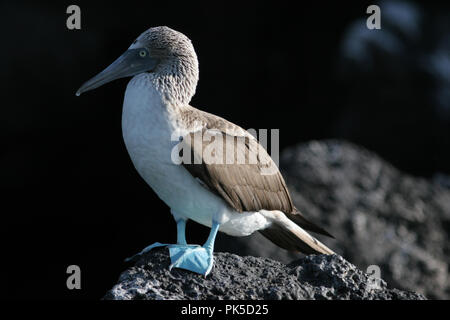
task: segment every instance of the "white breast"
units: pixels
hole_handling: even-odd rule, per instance
[[[186,128],[180,127],[180,122],[176,120],[174,109],[167,106],[158,91],[151,86],[149,74],[141,74],[134,77],[129,83],[126,90],[123,107],[122,128],[125,144],[135,168],[156,193],[171,209],[173,213],[211,227],[212,217],[222,223],[220,230],[232,235],[247,235],[268,225],[266,218],[257,212],[241,213],[234,212],[227,206],[223,200],[203,187],[183,166],[174,164],[171,158],[172,150],[179,141],[175,139],[181,134],[187,133]]]

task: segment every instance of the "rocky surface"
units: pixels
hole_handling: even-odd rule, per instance
[[[429,180],[410,176],[399,171],[372,152],[350,143],[334,140],[327,141],[314,141],[288,149],[282,154],[280,166],[296,206],[309,218],[324,227],[337,239],[318,237],[336,252],[363,270],[372,264],[380,267],[382,277],[393,287],[419,292],[430,298],[450,299],[450,278],[448,274],[450,259],[450,191],[439,179]],[[278,248],[259,234],[244,238],[234,238],[221,235],[216,245],[218,250],[231,252],[242,255],[250,255],[268,257],[287,263],[302,256]]]
[[[215,263],[211,274],[206,277],[183,270],[177,269],[169,270],[169,256],[166,248],[157,248],[139,258],[135,265],[122,273],[117,284],[105,295],[104,299],[122,300],[161,299],[195,299],[268,299],[272,300],[291,299],[424,299],[423,295],[388,288],[385,281],[371,277],[358,269],[340,256],[312,255],[296,261],[288,265],[266,258],[261,258],[248,256],[244,257],[228,253],[215,253]]]

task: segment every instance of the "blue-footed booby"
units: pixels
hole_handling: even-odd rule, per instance
[[[232,236],[246,236],[258,231],[281,248],[302,252],[306,254],[333,254],[331,250],[309,234],[306,230],[330,236],[326,231],[309,221],[295,208],[284,180],[276,165],[267,152],[250,133],[225,119],[192,107],[189,103],[195,92],[199,76],[198,60],[190,39],[183,34],[167,27],[153,27],[141,34],[121,56],[108,67],[80,87],[77,95],[119,78],[132,77],[126,88],[123,105],[122,128],[126,148],[137,171],[159,197],[168,205],[177,225],[177,244],[155,243],[142,250],[139,255],[158,246],[168,246],[172,267],[182,268],[206,275],[211,271],[213,264],[213,251],[216,234],[220,231]],[[211,228],[210,235],[203,246],[186,244],[185,228],[188,218]],[[208,133],[216,141],[225,142],[226,147],[215,150],[210,154],[227,154],[227,161],[209,161],[207,154],[208,145],[201,144],[197,147],[196,133],[202,136]],[[234,161],[239,157],[245,161]]]

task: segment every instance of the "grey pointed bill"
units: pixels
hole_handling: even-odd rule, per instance
[[[133,76],[145,72],[151,71],[156,67],[158,60],[150,56],[149,51],[145,48],[138,48],[134,49],[129,49],[104,70],[83,84],[76,93],[77,96],[87,91],[92,90],[114,80],[121,78]]]

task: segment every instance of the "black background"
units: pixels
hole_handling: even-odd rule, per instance
[[[127,79],[122,79],[76,98],[75,92],[82,83],[100,71],[121,54],[141,32],[152,26],[165,25],[184,33],[193,41],[200,63],[200,81],[191,105],[227,118],[245,128],[280,128],[280,149],[312,139],[346,138],[373,150],[402,170],[418,176],[431,177],[438,172],[450,174],[448,149],[450,133],[447,127],[437,123],[427,96],[422,93],[433,85],[423,74],[413,74],[405,88],[402,79],[382,79],[365,84],[374,91],[360,89],[364,92],[357,114],[377,115],[364,117],[364,124],[348,105],[353,89],[348,77],[344,82],[339,72],[339,51],[346,28],[356,19],[367,17],[366,7],[376,1],[361,1],[353,4],[343,1],[282,4],[277,2],[176,2],[155,1],[97,2],[85,1],[50,3],[4,1],[0,4],[2,49],[0,55],[1,75],[0,159],[1,233],[4,294],[9,298],[67,299],[80,298],[99,299],[110,289],[125,266],[122,260],[154,241],[174,242],[175,226],[168,209],[137,174],[126,152],[121,133],[121,108]],[[66,267],[72,264],[80,265],[82,272],[82,289],[70,291],[66,288]],[[73,31],[66,29],[66,7],[74,3],[81,7],[82,29]],[[397,98],[386,102],[373,99],[369,91],[379,98],[378,81],[390,81],[389,87]],[[428,14],[427,19],[448,11],[449,5],[437,3],[420,5]],[[209,230],[191,223],[187,240],[202,242]],[[367,105],[377,105],[381,112],[365,109]],[[428,46],[426,38],[420,48]]]

